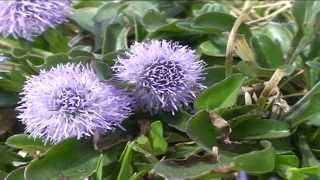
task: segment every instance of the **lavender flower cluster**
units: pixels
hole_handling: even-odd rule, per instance
[[[90,136],[96,133],[103,133],[111,130],[115,127],[121,125],[121,122],[131,114],[131,107],[130,109],[131,98],[125,92],[105,83],[101,82],[91,67],[80,64],[70,64],[59,65],[48,71],[43,70],[37,75],[29,77],[26,82],[23,90],[20,105],[17,109],[20,113],[18,117],[26,126],[26,132],[30,133],[33,137],[43,138],[47,141],[56,143],[69,137],[76,137],[79,139],[86,136]]]
[[[177,43],[164,40],[152,40],[147,42],[135,43],[124,56],[118,58],[113,69],[118,80],[128,83],[134,87],[131,92],[126,92],[100,80],[93,69],[88,65],[67,63],[58,65],[49,70],[41,70],[39,74],[27,78],[21,96],[21,100],[17,109],[19,113],[18,117],[26,127],[26,132],[35,137],[44,139],[46,142],[57,143],[69,137],[76,137],[77,139],[111,131],[117,127],[121,127],[121,123],[133,113],[133,109],[140,109],[153,114],[164,112],[169,112],[173,114],[189,106],[204,87],[202,84],[204,68],[204,63],[200,60],[195,51],[186,46],[182,46]],[[34,36],[39,35],[49,28],[64,22],[71,13],[71,0],[15,0],[8,2],[0,1],[0,33],[6,36],[10,35],[32,40]]]
[[[152,114],[163,112],[169,112],[173,113],[182,109],[192,103],[196,96],[204,86],[201,84],[204,67],[203,63],[199,60],[194,51],[185,46],[163,40],[159,41],[154,40],[149,42],[135,43],[128,52],[125,57],[119,57],[116,64],[113,68],[116,72],[116,76],[120,79],[134,86],[133,92],[128,93],[102,82],[91,67],[80,64],[71,64],[59,65],[47,71],[43,70],[38,74],[27,78],[21,97],[20,105],[17,109],[20,113],[18,117],[26,126],[26,132],[31,134],[31,136],[41,138],[53,143],[57,143],[64,139],[71,137],[75,137],[80,138],[110,131],[121,124],[123,120],[129,117],[133,110],[132,106],[134,101],[136,105],[135,109],[140,108]]]
[[[13,1],[6,0],[2,0],[0,3],[0,32],[3,36],[7,36],[11,35],[16,38],[20,37],[30,41],[36,36],[40,35],[49,28],[52,28],[59,24],[66,22],[68,16],[70,16],[72,11],[71,4],[71,0],[11,0]]]
[[[178,111],[187,106],[195,99],[200,90],[205,87],[201,84],[203,77],[204,65],[202,61],[200,61],[195,52],[186,46],[164,40],[161,41],[153,40],[149,42],[135,43],[123,58],[119,58],[114,68],[117,73],[116,76],[120,79],[136,86],[133,93],[139,107],[148,111],[153,114],[163,111],[174,112]]]

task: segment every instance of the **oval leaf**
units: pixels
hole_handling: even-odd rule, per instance
[[[48,152],[43,158],[34,160],[27,166],[25,172],[25,176],[26,180],[41,180],[45,179],[50,180],[55,180],[64,177],[83,179],[89,176],[94,173],[97,167],[100,157],[99,153],[94,150],[91,144],[86,143],[73,139],[68,139],[55,146],[51,148]]]
[[[191,118],[188,123],[187,128],[187,133],[189,137],[199,145],[205,149],[209,151],[211,151],[213,146],[216,144],[216,138],[218,134],[218,130],[214,127],[210,121],[209,117],[209,113],[205,111],[201,111],[199,112],[193,116]]]
[[[266,141],[262,141],[262,145],[266,148],[264,149],[259,151],[255,151],[237,156],[233,159],[233,164],[236,170],[243,170],[249,173],[264,173],[269,172],[273,170],[275,165],[275,153],[273,148],[270,142]]]
[[[199,96],[194,105],[196,110],[206,109],[210,109],[223,108],[231,106],[235,104],[242,85],[245,79],[242,75],[237,74],[237,75],[230,76],[230,77],[220,82],[215,84],[210,87]]]
[[[290,135],[290,128],[288,124],[282,121],[275,120],[269,119],[264,119],[251,118],[247,119],[243,119],[239,122],[235,122],[231,124],[232,130],[232,135],[234,138],[245,139],[268,139],[286,137]]]

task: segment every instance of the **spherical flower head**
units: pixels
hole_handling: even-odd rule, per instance
[[[20,37],[30,41],[36,36],[39,35],[51,27],[55,27],[56,25],[64,23],[69,15],[71,14],[72,9],[70,0],[0,0],[0,32],[3,36],[7,36],[11,35],[16,38]]]
[[[154,114],[164,111],[173,113],[180,110],[193,102],[200,90],[205,87],[201,83],[203,79],[204,63],[200,61],[194,50],[192,50],[186,46],[183,46],[176,43],[164,40],[154,40],[146,42],[135,43],[129,50],[124,57],[119,57],[114,69],[118,78],[131,84],[135,85],[134,94],[136,100],[142,109],[146,110]]]
[[[117,126],[121,126],[122,121],[130,115],[130,104],[131,100],[126,93],[100,81],[94,71],[88,66],[80,64],[67,64],[65,65],[60,65],[48,71],[43,70],[37,75],[28,77],[21,94],[22,98],[17,109],[19,113],[18,117],[26,127],[26,132],[36,138],[43,138],[47,142],[56,143],[64,139],[71,137],[81,138],[93,135],[96,133],[102,133],[111,131]]]

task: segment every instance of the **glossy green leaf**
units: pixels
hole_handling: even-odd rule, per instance
[[[95,33],[93,17],[94,17],[98,10],[98,8],[93,7],[89,7],[87,8],[83,8],[74,10],[73,14],[70,18],[74,21],[85,30],[91,32],[91,33]]]
[[[292,12],[296,20],[296,21],[301,28],[311,28],[311,27],[316,19],[315,19],[317,15],[320,11],[319,6],[320,8],[320,2],[316,0],[311,0],[309,1],[296,1],[293,7]]]
[[[154,32],[167,25],[168,23],[166,21],[165,17],[158,12],[154,10],[149,10],[145,15],[142,20],[142,23],[146,28],[149,32]]]
[[[244,154],[237,156],[233,159],[233,164],[236,170],[243,170],[249,173],[263,173],[270,172],[274,169],[275,165],[275,155],[274,150],[270,142],[266,141],[262,141],[261,143],[264,147],[264,149],[259,151],[254,151]]]
[[[106,54],[109,53],[126,48],[127,45],[126,45],[128,29],[124,27],[120,24],[116,23],[117,24],[111,24],[105,28],[104,36],[102,48],[102,54]]]
[[[222,4],[218,2],[207,2],[209,3],[201,4],[203,3],[198,3],[194,4],[192,8],[192,12],[195,17],[208,13],[213,12],[228,13],[229,11],[228,7],[227,7]]]
[[[157,3],[150,1],[127,1],[127,3],[128,7],[124,10],[130,16],[137,16],[138,19],[142,19],[150,10],[154,10],[155,11],[159,9],[158,3]]]
[[[199,145],[205,149],[209,151],[211,151],[213,146],[217,145],[216,144],[218,134],[218,130],[214,127],[209,118],[209,113],[205,111],[201,111],[191,117],[188,123],[187,128],[187,133],[190,138]]]
[[[236,74],[238,75],[233,75],[220,82],[213,85],[207,89],[199,96],[194,105],[195,109],[199,110],[204,109],[212,109],[228,107],[234,105],[240,92],[240,89],[245,79],[242,75]]]
[[[33,160],[26,168],[25,174],[26,180],[44,180],[42,179],[55,180],[64,177],[66,177],[82,179],[91,175],[96,171],[97,164],[100,156],[98,152],[94,150],[92,145],[84,142],[73,139],[68,139],[51,148],[43,158]]]
[[[206,55],[211,56],[224,57],[225,55],[225,49],[221,49],[221,48],[216,46],[212,43],[210,42],[212,41],[206,41],[202,43],[201,43],[199,47],[199,48],[201,52],[202,53]]]
[[[185,132],[187,131],[187,127],[188,121],[191,116],[190,114],[184,111],[181,111],[173,116],[171,115],[167,115],[163,117],[163,121],[165,121],[168,125],[177,129],[180,131]]]
[[[50,47],[50,50],[55,53],[64,52],[68,52],[69,48],[70,49],[68,44],[68,40],[65,35],[61,32],[55,29],[49,29],[44,35],[44,37],[48,43]]]
[[[133,169],[131,163],[133,156],[133,151],[132,146],[133,148],[133,142],[128,142],[127,145],[120,158],[120,164],[121,162],[120,169],[120,170],[117,176],[117,180],[127,180],[133,173]]]
[[[215,174],[212,172],[219,171],[223,171],[223,169],[228,170],[228,166],[226,164],[222,163],[215,162],[215,160],[210,158],[213,158],[209,156],[207,157],[191,157],[187,159],[183,160],[163,160],[156,164],[153,169],[155,173],[167,179],[195,179],[210,173]]]
[[[307,172],[307,173],[312,175],[313,176],[308,178],[314,179],[318,179],[320,178],[319,171],[320,163],[311,150],[309,145],[307,143],[303,135],[302,135],[300,136],[299,137],[299,147],[302,158],[301,159],[302,161],[301,166],[306,168]],[[317,168],[310,168],[308,167],[313,167],[314,166]]]
[[[209,13],[203,14],[195,18],[193,25],[207,31],[226,32],[230,32],[232,28],[235,21],[235,19],[232,15],[216,12],[211,12]],[[247,37],[249,38],[251,36],[251,32],[249,28],[245,24],[241,24],[238,32],[241,34],[243,34]]]
[[[320,123],[319,119],[320,115],[319,110],[320,112],[320,95],[318,94],[316,94],[313,98],[302,105],[293,112],[287,116],[285,118],[290,121],[292,127],[296,127],[301,124],[304,123],[308,123],[320,127]]]
[[[232,131],[232,136],[236,138],[245,139],[268,139],[286,137],[290,135],[290,129],[288,124],[282,121],[269,119],[257,119],[253,118],[253,119],[248,118],[248,119],[241,120],[237,121],[231,123]]]
[[[35,139],[25,134],[16,134],[14,135],[9,137],[6,141],[6,145],[7,145],[13,148],[22,149],[28,151],[34,151],[32,152],[39,151],[44,151],[51,147],[50,143],[45,145],[44,142],[40,139]]]
[[[113,2],[106,2],[104,6],[100,7],[99,9],[93,18],[94,22],[97,23],[102,23],[110,21],[109,22],[111,23],[114,17],[115,18],[118,14],[118,13],[126,7],[128,6],[125,4]]]
[[[256,35],[254,38],[254,44],[256,44],[256,50],[259,57],[257,58],[258,62],[264,61],[261,65],[267,64],[266,65],[269,67],[273,68],[277,68],[284,64],[284,56],[282,51],[279,45],[272,41],[268,36],[264,35]]]
[[[155,121],[157,122],[153,122],[150,126],[150,138],[153,149],[156,154],[162,154],[166,152],[168,145],[168,144],[165,138],[164,137],[163,131],[164,131],[162,124],[160,121]]]
[[[274,22],[271,22],[264,26],[257,32],[256,33],[267,36],[272,42],[278,44],[281,48],[282,52],[286,52],[289,50],[294,34],[290,28],[291,27],[287,24],[278,23]]]
[[[213,85],[213,84],[221,81],[225,79],[225,67],[221,65],[217,65],[215,66],[211,66],[206,68],[206,75],[205,84],[209,87]]]
[[[12,164],[14,162],[23,162],[24,160],[9,148],[7,146],[1,145],[0,146],[0,155],[1,153],[0,160],[0,164]]]
[[[68,62],[68,58],[67,54],[61,53],[57,54],[55,54],[47,57],[45,58],[45,62],[43,66],[45,68],[50,69],[50,68],[55,66],[59,64],[64,64]]]

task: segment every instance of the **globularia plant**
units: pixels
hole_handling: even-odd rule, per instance
[[[17,109],[19,113],[18,117],[26,127],[26,132],[35,138],[42,138],[49,142],[57,143],[64,139],[72,137],[80,138],[93,135],[96,133],[104,133],[112,130],[116,127],[121,125],[122,121],[130,115],[131,111],[130,107],[131,99],[123,92],[110,85],[103,84],[90,67],[80,64],[67,64],[65,65],[59,65],[53,68],[48,71],[44,70],[37,75],[32,76],[28,78],[21,94],[22,98]]]
[[[71,14],[72,10],[70,0],[7,0],[2,0],[0,3],[0,33],[5,36],[11,35],[16,38],[23,38],[27,40],[32,40],[36,36],[40,35],[49,28],[52,28],[60,24],[64,23]]]
[[[204,73],[204,63],[199,58],[195,51],[186,46],[179,45],[177,42],[172,42],[164,40],[151,40],[153,41],[138,43],[138,42],[131,46],[125,57],[118,58],[117,63],[114,67],[116,75],[119,79],[127,82],[135,86],[133,94],[134,94],[138,106],[152,113],[157,113],[162,111],[166,111],[174,113],[189,105],[193,102],[200,90],[204,88],[202,84]]]
[[[150,180],[174,179],[185,180],[270,180],[320,180],[320,45],[320,0],[285,0],[281,1],[261,0],[116,0],[0,0],[0,179],[9,180]]]

